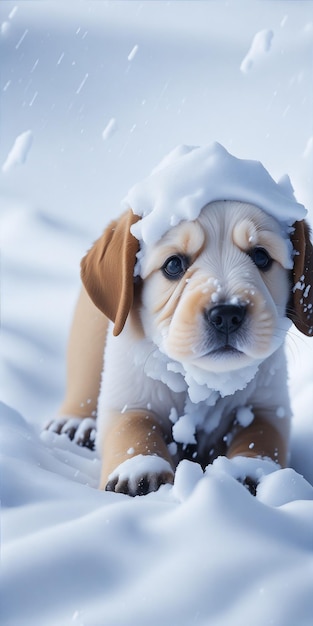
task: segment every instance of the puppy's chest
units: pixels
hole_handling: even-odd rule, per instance
[[[222,421],[233,419],[237,408],[247,405],[255,393],[258,378],[257,374],[242,390],[238,390],[224,396],[202,380],[198,381],[194,380],[192,374],[188,376],[181,364],[171,361],[158,350],[148,351],[147,357],[147,345],[142,345],[142,354],[139,350],[133,354],[134,375],[138,383],[132,389],[132,393],[137,394],[140,387],[141,391],[139,402],[146,402],[153,412],[164,419],[169,419],[174,425],[174,429],[178,430],[177,422],[182,421],[194,426],[194,430],[201,430],[209,434],[217,428]]]
[[[184,444],[193,443],[195,432],[203,432],[210,436],[213,432],[227,429],[227,425],[231,423],[238,407],[246,405],[253,395],[256,383],[253,379],[244,390],[236,392],[230,396],[222,397],[220,393],[204,385],[196,386],[193,380],[192,393],[186,378],[180,369],[180,364],[171,361],[157,349],[147,342],[127,346],[121,342],[114,342],[114,351],[109,350],[106,356],[106,365],[103,375],[101,398],[100,404],[104,404],[108,408],[117,408],[123,410],[143,409],[156,415],[167,431],[172,430],[175,440]]]
[[[202,441],[215,442],[229,431],[240,412],[246,410],[247,420],[248,422],[248,414],[251,410],[251,419],[253,419],[252,407],[251,402],[255,387],[254,380],[244,390],[238,391],[231,396],[223,397],[217,392],[212,392],[207,399],[196,403],[192,402],[186,391],[184,405],[179,413],[172,409],[170,415],[170,419],[173,423],[172,431],[174,440],[183,444],[192,444],[200,437]]]
[[[180,369],[180,364],[171,361],[157,349],[155,345],[148,341],[136,342],[130,334],[126,334],[122,337],[109,339],[105,359],[106,364],[103,375],[102,386],[99,402],[99,418],[112,409],[121,411],[141,409],[154,414],[159,420],[168,434],[173,433],[174,440],[184,445],[193,443],[197,433],[202,433],[210,439],[214,439],[227,432],[239,409],[253,409],[255,401],[265,406],[273,403],[273,395],[285,395],[281,379],[267,373],[278,359],[273,355],[266,364],[262,364],[254,377],[243,389],[223,396],[201,380],[201,385],[190,384]],[[279,371],[284,375],[284,368]]]

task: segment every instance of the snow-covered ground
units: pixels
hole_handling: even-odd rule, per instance
[[[162,487],[160,491],[138,499],[96,490],[100,463],[95,454],[49,432],[40,436],[41,425],[55,412],[64,390],[66,337],[79,288],[79,260],[112,215],[116,215],[129,188],[148,173],[177,144],[203,145],[217,140],[238,157],[260,160],[276,180],[287,171],[291,178],[298,201],[306,205],[313,226],[312,166],[313,162],[313,1],[179,2],[9,2],[0,1],[1,138],[0,153],[1,321],[1,489],[2,593],[0,615],[3,626],[160,626],[238,626],[311,626],[313,618],[313,344],[291,329],[287,349],[294,416],[291,468],[264,477],[255,499],[233,478],[230,465],[220,459],[203,475],[198,465],[185,462],[178,469],[174,487]]]

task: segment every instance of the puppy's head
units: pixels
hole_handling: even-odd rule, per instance
[[[295,252],[293,270],[291,266],[289,242],[281,235],[281,227],[275,219],[254,206],[237,202],[224,201],[210,203],[202,211],[198,219],[192,222],[182,222],[167,232],[158,243],[144,250],[141,260],[141,274],[142,282],[140,315],[143,331],[168,357],[183,363],[191,363],[209,371],[228,371],[243,367],[254,361],[266,358],[281,344],[286,330],[286,317],[290,318],[303,334],[311,335],[313,331],[313,289],[309,289],[313,268],[313,255],[307,227],[304,222],[296,222],[291,236]],[[138,241],[130,233],[131,225],[138,219],[129,210],[120,219],[111,224],[82,261],[82,280],[92,300],[115,323],[114,333],[119,334],[132,307],[134,290],[134,268],[139,247]]]

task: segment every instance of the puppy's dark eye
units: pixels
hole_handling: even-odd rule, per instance
[[[189,265],[189,261],[187,257],[183,255],[173,255],[166,260],[161,269],[165,277],[171,280],[178,280],[183,276],[187,269]]]
[[[273,260],[265,249],[261,247],[257,247],[249,251],[249,255],[254,263],[258,268],[259,269],[264,272],[269,270],[273,264]]]

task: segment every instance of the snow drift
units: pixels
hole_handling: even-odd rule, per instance
[[[235,3],[201,2],[167,3],[73,3],[1,2],[1,130],[0,161],[3,166],[16,140],[28,128],[34,140],[22,146],[18,165],[0,173],[1,293],[1,416],[0,429],[2,598],[0,612],[3,626],[172,626],[245,626],[311,626],[313,611],[313,506],[312,343],[291,329],[287,348],[294,419],[290,468],[263,476],[255,499],[236,480],[236,468],[220,458],[204,475],[198,464],[184,463],[179,466],[174,486],[134,499],[97,490],[100,462],[95,453],[77,447],[65,437],[40,432],[46,418],[53,416],[64,390],[66,338],[79,287],[79,260],[107,222],[117,214],[120,200],[134,183],[144,178],[160,158],[178,144],[201,145],[217,141],[240,158],[260,160],[277,181],[288,171],[299,202],[309,209],[308,219],[312,225],[312,150],[308,150],[312,133],[311,55],[312,51],[312,2],[257,3],[240,1]],[[239,69],[256,33],[273,33],[264,52],[245,73]]]

